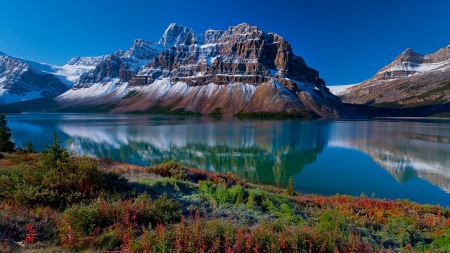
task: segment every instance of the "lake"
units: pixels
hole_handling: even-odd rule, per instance
[[[70,139],[69,148],[83,154],[96,157],[107,157],[117,161],[144,165],[155,164],[173,159],[188,166],[218,172],[232,172],[251,181],[285,187],[292,176],[297,191],[304,193],[366,195],[394,199],[408,199],[421,203],[439,204],[450,207],[450,120],[416,119],[338,120],[260,120],[216,119],[208,117],[152,115],[67,114],[31,113],[27,114],[7,115],[8,124],[12,131],[12,138],[19,148],[31,141],[35,149],[39,151],[53,142],[52,132],[57,132],[64,144]]]

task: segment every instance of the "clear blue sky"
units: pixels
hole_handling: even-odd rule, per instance
[[[157,41],[170,22],[190,27],[199,33],[209,28],[224,30],[230,26],[245,22],[258,26],[264,31],[277,33],[290,42],[296,55],[302,56],[308,65],[318,70],[328,85],[356,83],[369,78],[408,47],[420,53],[431,53],[450,44],[450,1],[446,0],[425,1],[419,0],[291,0],[268,1],[264,0],[189,1],[153,0],[110,0],[106,1],[94,0],[1,0],[0,5],[0,51],[18,57],[55,64],[62,65],[74,56],[94,56],[113,53],[116,49],[128,49],[135,38]]]

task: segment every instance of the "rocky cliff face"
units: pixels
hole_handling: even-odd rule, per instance
[[[57,96],[64,92],[68,89],[64,83],[60,79],[53,75],[39,70],[30,66],[31,65],[16,58],[11,57],[2,53],[0,56],[0,99],[1,103],[8,103],[38,98],[52,98]]]
[[[243,24],[229,28],[224,31],[210,29],[198,35],[191,29],[171,23],[158,43],[154,43],[137,40],[131,49],[125,52],[119,51],[109,56],[97,65],[95,69],[81,76],[72,89],[57,98],[61,105],[70,106],[88,104],[102,104],[107,103],[116,105],[112,112],[116,113],[123,112],[145,110],[156,105],[172,110],[181,109],[207,114],[220,107],[225,114],[232,114],[241,111],[245,112],[264,111],[274,112],[308,110],[321,116],[334,117],[350,116],[346,109],[335,96],[330,93],[316,70],[309,68],[301,57],[295,56],[289,43],[276,34],[266,33],[254,26]]]
[[[119,83],[128,82],[139,71],[140,67],[148,63],[150,59],[155,58],[162,48],[158,44],[139,39],[136,39],[130,49],[126,51],[118,50],[113,54],[100,57],[93,57],[86,61],[86,57],[79,60],[75,59],[77,64],[81,64],[85,65],[89,64],[94,68],[82,74],[74,84],[72,89],[88,88],[97,83],[105,84],[113,82]],[[67,64],[72,64],[74,59]]]
[[[390,64],[378,71],[376,75],[370,79],[339,93],[342,101],[348,103],[376,105],[399,108],[403,107],[407,108],[432,105],[439,105],[444,104],[450,101],[450,46],[447,46],[432,54],[424,55],[415,52],[411,49],[407,49],[401,54]]]

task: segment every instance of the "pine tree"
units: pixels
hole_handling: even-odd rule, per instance
[[[27,142],[29,143],[25,146],[24,151],[26,153],[34,153],[33,145],[32,142]]]
[[[294,194],[295,196],[294,185],[292,177],[290,177],[289,182],[289,184],[287,188],[286,189],[286,194],[289,196],[294,196]]]
[[[1,114],[0,117],[0,152],[13,152],[15,149],[15,145],[11,140],[11,131],[7,124],[6,118],[4,114]]]

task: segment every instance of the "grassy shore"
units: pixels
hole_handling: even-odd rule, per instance
[[[106,159],[96,159],[78,155],[63,148],[55,136],[55,143],[41,154],[20,151],[10,154],[2,154],[0,161],[0,252],[263,252],[450,252],[450,209],[437,206],[423,205],[405,200],[388,200],[366,197],[305,195],[270,186],[253,184],[232,174],[223,175],[185,167],[173,161],[150,167],[145,167],[119,163]]]

